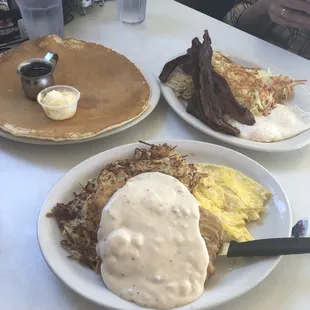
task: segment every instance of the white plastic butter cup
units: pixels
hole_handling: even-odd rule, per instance
[[[37,97],[37,100],[43,109],[46,115],[50,118],[54,120],[64,120],[72,118],[75,114],[77,109],[78,102],[80,98],[80,92],[76,89],[70,86],[64,85],[55,85],[57,86],[52,86],[45,89],[40,92]],[[63,92],[70,92],[76,95],[76,100],[69,105],[59,106],[52,106],[44,104],[42,101],[46,94],[52,91],[54,91],[52,90]]]

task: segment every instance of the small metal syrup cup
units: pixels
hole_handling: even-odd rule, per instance
[[[48,52],[44,58],[33,58],[25,61],[19,64],[17,68],[17,72],[20,76],[21,80],[21,84],[25,94],[29,99],[37,101],[36,100],[39,92],[46,88],[54,85],[54,78],[53,73],[56,67],[58,60],[58,55],[52,52]]]

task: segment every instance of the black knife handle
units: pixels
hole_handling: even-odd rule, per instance
[[[280,255],[301,254],[310,253],[310,238],[276,238],[272,239],[264,239],[245,242],[239,243],[235,241],[230,242],[227,257],[243,257],[266,256],[276,256]]]

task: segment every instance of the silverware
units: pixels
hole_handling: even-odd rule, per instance
[[[309,231],[309,222],[307,218],[305,218],[300,220],[299,220],[293,228],[291,233],[292,237],[296,238],[305,237],[308,235]]]
[[[302,254],[310,253],[310,238],[276,238],[272,239],[264,239],[245,242],[240,243],[235,241],[228,243],[224,243],[219,251],[218,255],[222,256],[233,257],[243,257],[266,256],[277,256],[281,255]]]
[[[25,61],[19,64],[17,68],[17,72],[20,76],[21,80],[21,84],[25,94],[28,98],[32,100],[36,100],[38,93],[42,90],[46,88],[54,85],[54,78],[53,73],[56,67],[58,60],[58,55],[52,52],[48,52],[44,58],[33,58]]]

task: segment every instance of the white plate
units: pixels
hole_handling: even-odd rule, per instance
[[[167,102],[170,106],[181,118],[194,127],[204,133],[223,142],[247,149],[268,152],[283,152],[292,151],[307,146],[310,142],[310,129],[292,138],[276,142],[268,143],[254,142],[237,137],[214,131],[198,119],[186,112],[186,105],[179,100],[175,95],[172,89],[161,83],[161,88],[164,96]],[[230,58],[238,64],[248,67],[255,67],[265,69],[270,68],[274,74],[279,74],[288,75],[295,79],[302,80],[307,78],[304,76],[295,76],[287,72],[283,72],[278,68],[271,64],[268,64],[258,59],[250,59],[243,55],[239,55],[237,56],[231,53],[224,53]],[[293,98],[289,100],[288,104],[298,106],[305,111],[310,112],[310,88],[307,84],[294,87],[294,94]]]
[[[67,173],[54,187],[46,198],[39,216],[38,225],[38,238],[42,253],[47,263],[59,278],[76,292],[88,299],[109,309],[131,310],[136,309],[142,309],[134,304],[123,300],[109,291],[102,282],[100,277],[90,270],[66,258],[68,254],[59,244],[62,237],[55,220],[46,217],[46,213],[50,211],[58,202],[66,202],[73,198],[72,192],[77,191],[80,183],[84,183],[89,179],[95,177],[104,166],[119,159],[123,159],[132,157],[135,147],[146,147],[138,143],[117,147],[92,157],[78,165]],[[184,155],[189,153],[188,162],[207,163],[225,165],[237,169],[267,187],[273,193],[273,198],[268,205],[268,211],[261,223],[250,226],[250,231],[255,238],[282,237],[290,237],[291,227],[291,212],[288,200],[280,185],[268,171],[251,159],[235,151],[222,147],[201,142],[181,140],[170,140],[166,141],[152,141],[151,143],[162,143],[166,142],[172,145],[177,145],[177,151]],[[205,292],[198,300],[189,305],[178,309],[189,309],[193,310],[204,309],[210,309],[245,293],[261,282],[274,268],[280,262],[280,257],[261,259],[239,259],[236,264],[236,260],[221,257],[216,260],[217,273],[207,282]]]
[[[133,120],[120,127],[110,130],[96,136],[84,139],[78,140],[71,140],[63,141],[55,142],[57,141],[46,140],[15,136],[11,134],[0,129],[0,137],[6,138],[15,141],[25,143],[41,145],[55,145],[74,144],[81,143],[103,138],[118,133],[127,129],[137,124],[143,120],[150,115],[157,105],[159,101],[160,95],[160,88],[157,80],[154,75],[144,68],[140,66],[136,65],[139,69],[143,75],[150,87],[151,92],[149,102],[147,108],[140,116]]]

